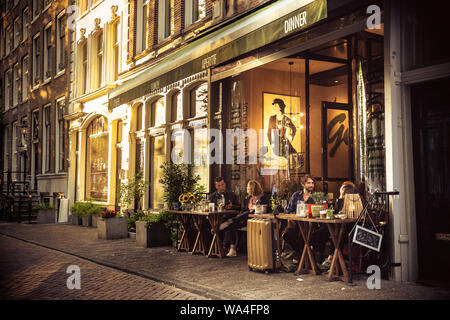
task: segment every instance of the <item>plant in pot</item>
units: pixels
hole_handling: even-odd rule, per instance
[[[327,200],[328,198],[326,194],[322,192],[315,192],[311,194],[311,196],[316,204],[310,205],[310,210],[312,218],[313,217],[319,217],[320,215],[320,211],[327,209]]]
[[[85,201],[76,201],[70,209],[73,217],[78,217],[79,221],[73,224],[80,224],[84,226],[94,226],[95,223],[93,223],[94,220],[97,221],[97,217],[102,209],[102,207],[96,204],[91,200]]]
[[[149,182],[144,180],[141,172],[138,172],[135,176],[129,179],[125,182],[121,182],[118,188],[117,195],[119,204],[122,212],[126,214],[130,218],[134,213],[136,209],[141,210],[142,208],[141,200],[148,188]]]
[[[138,221],[145,216],[145,215],[144,211],[140,210],[138,210],[130,216],[127,220],[127,227],[130,238],[136,238],[136,222]]]
[[[198,183],[202,177],[194,174],[194,166],[191,164],[177,164],[170,162],[164,162],[160,168],[162,169],[162,176],[159,181],[164,187],[163,199],[166,208],[170,208],[175,209],[180,207],[179,196],[190,192],[194,197],[194,203],[202,200],[202,196],[205,192],[206,188]],[[169,228],[172,242],[174,243],[174,247],[177,247],[178,231],[176,217],[175,215],[170,215],[164,210],[162,212],[166,220],[166,226]]]
[[[108,240],[113,239],[128,238],[127,218],[122,215],[120,215],[114,210],[106,209],[102,211],[101,210],[97,224],[98,238]]]
[[[165,209],[162,209],[159,213],[153,214],[145,214],[136,221],[136,242],[138,246],[145,247],[169,246],[172,242],[172,235],[171,231],[173,226],[172,224],[175,219],[176,218]]]
[[[57,222],[57,216],[56,207],[52,205],[48,202],[44,202],[37,205],[33,206],[32,210],[36,212],[37,212],[37,218],[36,222],[39,224],[52,224]]]

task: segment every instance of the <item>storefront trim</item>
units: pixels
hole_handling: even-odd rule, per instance
[[[280,1],[250,15],[246,19],[238,21],[223,29],[212,33],[201,40],[195,41],[183,49],[159,62],[150,72],[145,72],[116,89],[111,91],[109,97],[109,107],[113,108],[156,90],[193,74],[210,68],[241,55],[290,35],[299,32],[321,20],[327,18],[327,0],[316,0],[314,1]],[[256,21],[250,25],[249,21]],[[181,61],[187,61],[183,65]],[[242,30],[246,31],[242,35]]]

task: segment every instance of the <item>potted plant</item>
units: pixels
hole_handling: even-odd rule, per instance
[[[321,192],[313,192],[311,196],[316,204],[310,205],[310,212],[312,217],[319,217],[320,215],[320,211],[327,209],[327,196],[325,193]]]
[[[85,201],[76,201],[74,205],[71,207],[71,211],[73,218],[76,217],[81,221],[76,222],[73,224],[79,225],[80,224],[84,226],[96,226],[96,223],[99,212],[102,210],[102,207],[92,202],[92,200]],[[94,222],[95,219],[95,224]]]
[[[129,179],[125,182],[121,182],[118,188],[118,192],[117,194],[118,198],[118,202],[121,207],[121,211],[128,214],[129,218],[136,209],[141,209],[141,200],[149,186],[149,182],[144,180],[141,172],[138,172],[135,176]],[[134,207],[131,210],[130,207]]]
[[[127,220],[124,216],[119,216],[115,210],[107,209],[100,212],[100,216],[97,223],[98,237],[99,239],[103,239],[107,240],[114,239],[127,238],[128,236]]]
[[[127,219],[127,223],[128,233],[129,237],[132,238],[136,239],[136,222],[141,218],[145,216],[145,215],[144,211],[140,210],[139,210],[136,212]]]
[[[174,217],[170,214],[163,208],[159,213],[155,214],[145,214],[136,221],[136,245],[143,247],[148,247],[167,246],[172,243],[171,232],[171,222],[174,221]]]
[[[57,222],[57,214],[55,206],[52,205],[48,202],[43,202],[33,207],[32,210],[37,212],[37,221],[35,221],[39,224],[52,224]]]

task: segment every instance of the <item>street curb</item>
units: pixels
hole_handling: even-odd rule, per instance
[[[137,276],[157,282],[162,284],[171,286],[213,300],[242,300],[244,297],[233,296],[226,293],[222,292],[196,284],[185,281],[176,280],[168,278],[164,278],[155,275],[143,273],[116,265],[111,263],[85,256],[48,246],[33,240],[24,239],[17,236],[0,232],[1,235],[31,244],[35,245],[58,252],[73,256],[90,262],[114,269],[119,271]]]

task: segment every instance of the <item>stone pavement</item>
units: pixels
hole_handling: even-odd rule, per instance
[[[400,299],[411,300],[419,299],[446,300],[450,299],[450,289],[429,287],[411,283],[404,283],[382,280],[380,290],[368,290],[364,277],[352,285],[337,281],[333,282],[327,281],[324,276],[304,275],[296,276],[292,273],[275,273],[269,274],[248,271],[247,257],[243,255],[235,258],[218,259],[182,252],[177,252],[172,247],[152,248],[137,247],[134,239],[104,240],[97,239],[97,230],[93,228],[61,224],[57,225],[35,225],[12,223],[2,223],[0,227],[0,246],[4,247],[8,240],[20,239],[26,242],[55,250],[72,256],[71,260],[76,258],[101,265],[96,268],[109,267],[121,272],[166,284],[205,298],[233,300],[249,299],[292,300],[396,300]],[[1,252],[0,263],[3,267],[5,259],[10,259],[10,253]],[[115,286],[120,279],[113,277],[104,281],[112,281],[111,286]],[[129,291],[134,291],[134,285],[130,278]],[[124,289],[122,299],[126,299],[127,289]],[[60,267],[67,267],[67,262],[62,261]],[[68,275],[62,272],[62,278],[67,279]],[[95,267],[86,264],[86,268]],[[81,267],[81,274],[85,273]]]
[[[195,300],[206,298],[161,283],[97,264],[66,254],[6,236],[0,234],[0,300],[79,300]],[[67,273],[68,267],[75,265],[80,268],[80,287],[69,289],[66,282],[74,273]],[[68,283],[74,284],[73,280]]]

